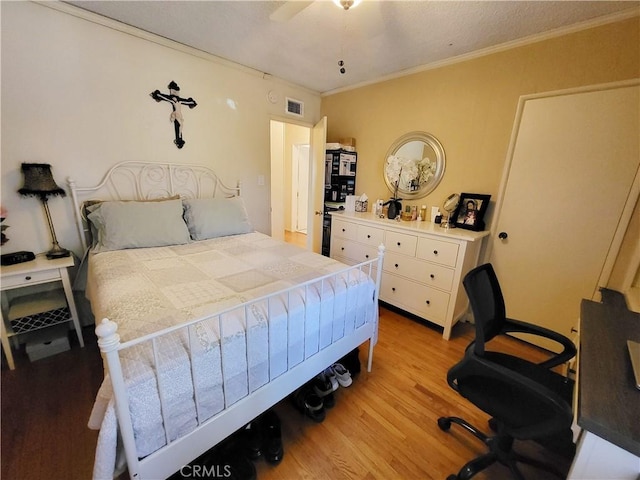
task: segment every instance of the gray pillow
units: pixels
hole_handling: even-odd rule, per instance
[[[183,212],[182,200],[177,199],[156,202],[134,201],[119,201],[103,202],[88,208],[88,218],[95,228],[97,232],[95,251],[105,251],[132,248],[154,247],[171,245],[184,244],[190,241],[189,232],[182,216]]]
[[[243,201],[241,197],[227,198],[189,199],[183,199],[184,209],[184,217],[192,240],[203,240],[217,237],[247,233],[254,231],[249,219]]]

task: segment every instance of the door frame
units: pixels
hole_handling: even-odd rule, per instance
[[[282,124],[283,134],[285,125],[293,125],[309,129],[309,141],[311,138],[311,131],[315,124],[275,115],[271,115],[269,119],[270,151],[270,169],[271,173],[270,190],[270,226],[271,236],[277,239],[284,240],[285,224],[285,216],[283,211],[279,216],[279,221],[275,218],[274,209],[274,204],[280,200],[284,201],[285,196],[291,197],[291,189],[284,190],[285,175],[284,168],[284,137],[278,136],[279,145],[275,145],[274,138],[273,123]],[[312,203],[312,198],[308,197],[308,202]],[[274,178],[275,173],[279,178]]]
[[[498,225],[506,191],[519,131],[526,102],[530,100],[583,93],[594,92],[636,86],[640,86],[640,79],[632,79],[623,81],[592,85],[567,89],[524,95],[519,98],[516,114],[498,193],[493,215],[491,231],[483,257],[483,262],[489,261],[498,233]],[[595,289],[591,299],[597,301],[601,301],[600,289],[607,285],[620,249],[635,206],[640,196],[640,167],[637,171],[615,232]]]

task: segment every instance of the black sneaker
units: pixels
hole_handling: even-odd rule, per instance
[[[281,435],[281,422],[275,411],[269,408],[260,418],[260,425],[262,433],[262,437],[263,441],[262,446],[263,453],[266,461],[274,465],[280,463],[283,457],[284,452]]]
[[[262,448],[263,439],[262,436],[262,431],[259,424],[259,420],[256,419],[245,426],[241,433],[243,443],[248,457],[252,460],[257,460],[263,455]]]
[[[335,398],[333,393],[334,389],[331,381],[323,372],[315,377],[312,382],[313,391],[318,397],[322,399],[324,407],[329,409],[335,406]]]
[[[307,416],[317,423],[323,422],[326,416],[323,400],[315,394],[309,384],[306,384],[294,392],[291,396],[292,403],[299,411]]]

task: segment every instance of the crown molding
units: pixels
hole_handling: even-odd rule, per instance
[[[59,1],[52,1],[32,0],[32,3],[52,9],[90,22],[125,34],[157,44],[201,59],[240,71],[247,74],[300,90],[312,95],[319,95],[320,92],[295,84],[265,72],[260,71],[192,47],[121,22],[83,9],[74,5]]]
[[[568,26],[562,27],[538,34],[531,35],[526,37],[461,55],[407,69],[364,82],[321,93],[321,97],[324,97],[399,78],[460,63],[546,40],[621,21],[640,16],[640,7],[635,7],[628,10],[600,17]]]

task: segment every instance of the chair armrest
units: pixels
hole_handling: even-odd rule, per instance
[[[530,334],[549,339],[559,344],[563,347],[563,351],[540,363],[538,365],[549,369],[562,364],[568,361],[576,355],[577,349],[571,340],[565,336],[544,327],[523,322],[518,320],[507,318],[501,333],[514,332]]]

